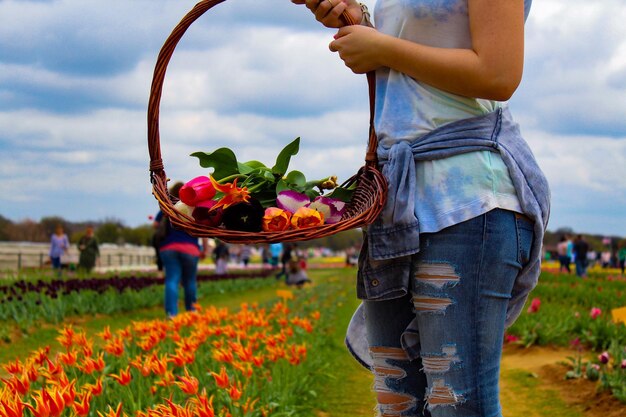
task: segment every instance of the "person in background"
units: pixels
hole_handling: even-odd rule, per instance
[[[618,263],[621,270],[621,275],[623,276],[625,272],[626,262],[626,240],[622,240],[620,243],[619,248],[617,255],[618,259]]]
[[[304,284],[311,282],[306,272],[307,266],[306,258],[303,254],[299,254],[296,256],[291,258],[288,262],[286,281],[286,284],[295,286],[300,289]]]
[[[562,272],[571,273],[570,262],[571,264],[571,244],[568,235],[563,235],[560,239],[560,241],[557,245],[557,250],[560,266],[559,271]]]
[[[579,234],[574,241],[573,246],[573,252],[575,255],[575,263],[576,275],[581,278],[587,278],[588,256],[589,246],[588,244],[581,234]]]
[[[283,244],[279,242],[275,242],[277,243],[271,243],[269,246],[269,262],[273,270],[278,269],[278,267],[281,255],[283,251]]]
[[[249,264],[252,252],[252,248],[251,246],[247,244],[243,244],[240,249],[240,256],[241,264],[242,262],[244,268],[247,268]]]
[[[265,269],[267,267],[271,267],[270,262],[269,245],[263,243],[260,247],[260,251],[262,267]]]
[[[164,285],[165,289],[164,306],[167,317],[172,317],[178,315],[178,289],[181,282],[184,290],[184,303],[186,311],[194,311],[197,300],[197,274],[199,260],[206,257],[208,249],[208,242],[206,238],[202,238],[202,245],[199,244],[198,239],[183,231],[174,228],[161,210],[155,217],[154,229],[165,226],[166,230],[165,237],[159,245],[159,250],[165,272]],[[183,186],[183,182],[177,182],[168,190],[173,198],[179,199],[179,190]],[[163,226],[162,222],[166,222]]]
[[[280,258],[281,264],[281,269],[276,275],[276,279],[279,279],[283,277],[287,280],[288,274],[288,268],[293,256],[294,244],[288,243],[284,245],[282,253]]]
[[[94,227],[90,225],[86,227],[85,234],[80,239],[77,245],[79,252],[79,260],[78,267],[79,271],[87,272],[91,272],[95,266],[100,255],[99,248],[99,244],[98,240],[94,234]]]
[[[221,275],[228,273],[228,261],[230,257],[230,252],[227,244],[221,241],[216,239],[216,245],[213,251],[213,258],[216,266],[215,273]]]
[[[61,225],[57,225],[55,228],[55,232],[51,235],[49,256],[51,261],[52,268],[56,273],[58,277],[61,277],[62,273],[61,257],[68,252],[70,245],[68,237]]]

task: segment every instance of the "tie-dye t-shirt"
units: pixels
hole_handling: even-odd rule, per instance
[[[465,154],[444,159],[416,163],[417,191],[416,212],[421,232],[434,232],[477,216],[497,207],[520,212],[520,206],[507,169],[499,154],[485,151]],[[447,123],[493,112],[507,103],[465,97],[443,91],[418,81],[400,72],[386,68],[377,70],[375,125],[380,147],[388,148],[398,141],[411,141]],[[453,48],[472,48],[467,0],[377,0],[374,17],[376,29],[389,35],[434,47]],[[528,14],[531,0],[526,0],[525,9]]]

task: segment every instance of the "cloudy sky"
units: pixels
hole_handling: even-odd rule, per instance
[[[118,218],[130,226],[142,225],[157,209],[149,184],[146,112],[152,74],[159,49],[175,25],[196,3],[192,0],[0,0],[0,214],[14,221],[57,215],[76,221]],[[367,131],[368,109],[364,76],[353,75],[327,47],[335,31],[318,26],[306,9],[292,5],[288,0],[231,0],[208,11],[185,33],[167,69],[160,116],[161,149],[168,178],[185,180],[206,173],[189,154],[225,146],[233,148],[241,160],[256,159],[271,164],[280,148],[301,135],[301,150],[290,165],[313,178],[334,174],[345,180],[362,165]],[[553,204],[549,230],[568,227],[581,232],[626,236],[626,6],[624,0],[535,0],[526,28],[526,67],[523,81],[510,106],[552,186]],[[376,0],[364,0],[372,10]]]

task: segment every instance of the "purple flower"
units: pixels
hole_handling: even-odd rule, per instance
[[[291,190],[286,190],[278,193],[276,201],[277,201],[277,207],[289,212],[293,214],[300,208],[305,206],[310,203],[310,199],[307,195]]]
[[[320,196],[317,197],[311,202],[304,207],[306,207],[317,210],[317,211],[322,213],[324,217],[325,223],[330,224],[336,223],[341,220],[341,218],[345,209],[346,203],[342,201],[327,197]]]

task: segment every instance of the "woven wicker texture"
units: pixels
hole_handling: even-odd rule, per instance
[[[379,214],[385,202],[387,190],[386,182],[378,168],[376,157],[377,140],[373,127],[374,73],[367,74],[370,97],[370,130],[368,148],[365,157],[365,163],[355,175],[341,185],[345,186],[356,184],[356,189],[340,221],[334,224],[326,224],[317,227],[276,232],[246,232],[206,226],[198,223],[192,218],[174,209],[175,200],[168,193],[167,178],[161,155],[159,127],[159,108],[167,66],[178,43],[192,23],[213,7],[226,0],[207,0],[198,2],[174,29],[163,45],[156,62],[151,89],[148,110],[148,144],[150,159],[150,176],[153,187],[153,193],[161,209],[175,227],[197,237],[210,237],[233,243],[265,243],[309,240],[326,236],[342,231],[362,227],[374,221]],[[342,17],[348,24],[355,24],[349,15],[345,13]]]

